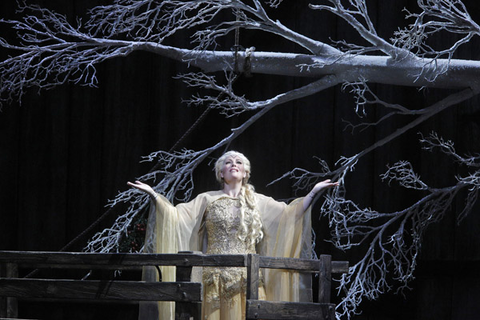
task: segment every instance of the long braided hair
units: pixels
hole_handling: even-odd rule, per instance
[[[256,205],[254,187],[248,182],[251,172],[251,167],[250,162],[246,156],[239,152],[235,151],[228,151],[219,158],[218,159],[215,164],[215,168],[216,178],[223,188],[224,182],[221,173],[226,160],[229,157],[239,157],[243,163],[246,175],[242,182],[242,187],[239,196],[240,206],[240,223],[241,227],[238,233],[239,238],[243,241],[250,241],[250,244],[255,245],[262,240],[263,236],[262,226],[263,226],[260,215]],[[247,224],[245,219],[247,215],[251,215],[252,220],[252,224]]]

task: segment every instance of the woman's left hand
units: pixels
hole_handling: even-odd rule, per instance
[[[316,196],[316,194],[322,190],[334,187],[339,186],[339,182],[331,182],[330,178],[325,180],[320,182],[316,184],[306,197],[304,198],[303,203],[303,210],[305,211],[311,204],[313,200]]]
[[[320,182],[315,185],[311,191],[312,192],[316,194],[317,193],[324,189],[326,189],[334,187],[339,186],[339,182],[331,182],[331,179],[327,179],[325,180]]]

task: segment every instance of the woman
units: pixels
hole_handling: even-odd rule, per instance
[[[150,215],[146,242],[150,252],[173,253],[180,251],[202,251],[208,254],[243,254],[256,253],[267,256],[301,258],[310,258],[311,248],[310,204],[318,191],[339,185],[328,180],[317,183],[306,197],[297,199],[288,205],[284,203],[254,192],[253,186],[248,183],[251,171],[249,160],[241,152],[229,151],[220,157],[215,164],[216,177],[222,186],[221,190],[203,193],[190,202],[174,206],[165,198],[157,193],[149,186],[138,181],[127,184],[149,194],[154,202],[155,213]],[[246,272],[245,268],[204,268],[203,273],[204,295],[202,310],[202,319],[215,320],[224,320],[245,319]],[[264,276],[265,285],[260,287],[259,295],[262,299],[282,301],[303,301],[300,275],[289,272],[266,270]],[[159,319],[174,319],[174,303],[159,303]],[[174,270],[165,266],[162,270],[163,281],[174,281]],[[140,311],[140,319],[150,319],[151,315],[146,308]],[[152,230],[153,225],[157,231]]]

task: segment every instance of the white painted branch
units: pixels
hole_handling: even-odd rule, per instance
[[[255,51],[250,57],[250,73],[269,74],[300,77],[320,77],[326,75],[336,75],[341,82],[354,82],[361,78],[365,79],[370,83],[377,83],[406,86],[448,88],[462,88],[478,86],[480,79],[480,61],[452,59],[439,59],[435,61],[428,59],[408,59],[396,61],[386,56],[348,55],[341,55],[336,57],[324,58],[319,56],[289,53],[263,52]],[[233,53],[229,51],[196,51],[181,49],[150,43],[144,43],[141,49],[180,61],[188,62],[190,65],[198,67],[207,72],[230,70],[234,63]],[[241,71],[245,64],[245,53],[239,53],[238,62]]]

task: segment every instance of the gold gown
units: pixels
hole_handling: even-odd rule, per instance
[[[303,213],[303,198],[297,199],[288,205],[255,192],[256,204],[261,216],[264,235],[263,239],[256,247],[241,240],[237,234],[239,226],[239,200],[226,195],[221,191],[201,193],[192,201],[174,206],[165,197],[159,196],[150,214],[146,242],[146,252],[173,253],[180,251],[202,251],[208,254],[238,254],[257,253],[265,256],[303,258],[311,258],[311,234],[310,209]],[[203,275],[204,295],[202,309],[202,318],[210,320],[235,320],[245,319],[246,268],[204,268]],[[311,301],[310,275],[303,276],[293,272],[267,269],[263,271],[264,284],[259,291],[259,298],[274,301]],[[141,303],[139,319],[144,320],[160,319],[165,320],[174,320],[175,311],[174,302],[161,302],[157,303]],[[175,267],[161,267],[163,281],[175,281]],[[146,281],[155,281],[155,270],[145,270],[144,275]],[[248,213],[245,217],[247,224],[249,218]]]

